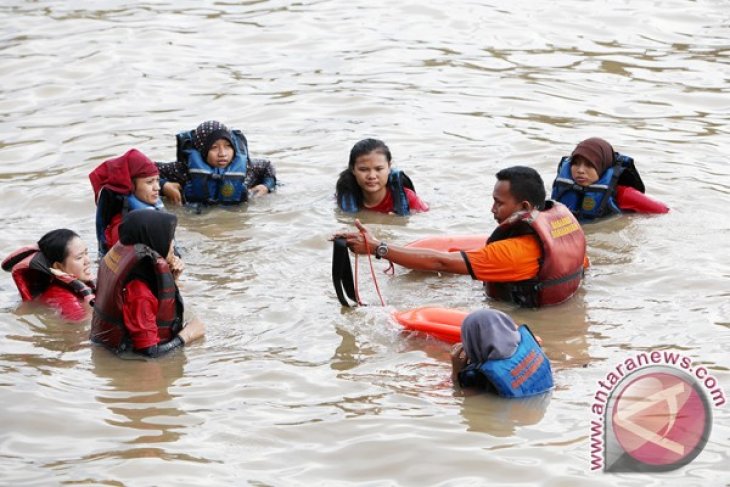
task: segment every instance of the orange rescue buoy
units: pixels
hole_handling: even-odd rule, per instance
[[[451,343],[456,343],[461,341],[461,325],[468,312],[456,309],[435,307],[422,307],[416,309],[401,311],[397,311],[393,313],[394,320],[407,330],[425,333],[438,339]]]
[[[485,234],[465,234],[463,235],[454,235],[432,236],[417,240],[406,245],[406,247],[413,248],[425,248],[439,251],[448,252],[465,251],[477,249],[485,246],[488,236]]]

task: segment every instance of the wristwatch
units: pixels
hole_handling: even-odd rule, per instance
[[[375,255],[376,259],[381,259],[385,257],[387,255],[388,251],[388,247],[386,242],[382,241],[381,241],[375,250]]]

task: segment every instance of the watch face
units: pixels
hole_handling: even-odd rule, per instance
[[[387,245],[385,243],[381,243],[377,246],[376,251],[376,255],[380,257],[382,257],[386,255],[388,251]]]

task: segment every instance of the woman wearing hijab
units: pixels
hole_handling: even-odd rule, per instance
[[[164,206],[160,198],[160,181],[158,168],[146,155],[135,149],[131,149],[120,157],[108,160],[101,164],[89,174],[97,206],[96,227],[100,256],[104,255],[118,240],[118,228],[123,216],[128,212],[140,209],[163,209]]]
[[[466,316],[461,326],[462,343],[457,343],[451,351],[452,363],[452,377],[454,384],[458,384],[463,388],[482,388],[506,397],[525,397],[545,392],[553,387],[552,373],[549,360],[526,325],[519,326],[505,313],[492,309],[481,309]]]
[[[175,281],[183,269],[175,267],[178,262],[173,253],[173,243],[177,219],[175,215],[161,212],[136,211],[126,214],[119,227],[119,242],[109,250],[100,263],[90,339],[118,353],[130,350],[149,357],[157,357],[203,336],[205,326],[196,318],[183,327],[183,302]]]
[[[240,130],[230,129],[219,121],[209,120],[198,125],[195,129],[177,133],[177,161],[168,163],[157,163],[163,183],[162,193],[174,205],[188,203],[200,208],[200,205],[235,205],[247,202],[250,196],[255,197],[262,196],[275,191],[277,183],[275,169],[269,160],[250,157],[246,138]]]
[[[644,195],[645,188],[632,158],[615,152],[610,144],[603,139],[595,137],[580,142],[569,157],[564,157],[559,164],[557,176],[553,183],[552,198],[568,206],[580,221],[588,221],[607,216],[624,212],[655,214],[667,213],[670,209],[665,205]]]

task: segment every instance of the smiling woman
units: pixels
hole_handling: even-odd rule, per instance
[[[90,309],[89,304],[94,299],[94,289],[87,246],[75,232],[67,229],[58,229],[47,233],[35,245],[22,248],[8,256],[2,263],[2,268],[11,273],[23,301],[35,300],[58,311],[63,318],[72,321],[80,321],[86,318]]]

